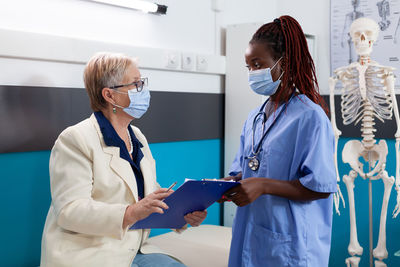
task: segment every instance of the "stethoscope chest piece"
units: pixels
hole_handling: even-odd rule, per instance
[[[257,171],[259,167],[259,160],[254,156],[255,157],[251,157],[248,163],[249,168],[254,171]]]

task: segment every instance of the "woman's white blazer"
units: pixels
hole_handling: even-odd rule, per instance
[[[108,266],[115,267],[130,266],[138,250],[144,253],[161,253],[160,249],[145,244],[150,230],[123,230],[122,225],[125,211],[128,205],[138,201],[138,192],[134,173],[128,161],[120,158],[119,148],[105,145],[99,125],[93,113],[90,118],[68,128],[61,133],[52,149],[49,163],[52,202],[47,217],[42,238],[41,267],[54,266],[78,266],[91,267]],[[140,167],[144,178],[145,196],[159,188],[156,178],[155,162],[153,158],[146,139],[139,129],[132,126],[134,134],[143,145],[141,149],[144,156],[140,163]]]

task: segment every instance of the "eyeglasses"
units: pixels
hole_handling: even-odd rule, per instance
[[[131,86],[134,85],[136,89],[137,92],[141,92],[143,90],[144,86],[147,86],[148,84],[148,78],[142,78],[138,81],[127,84],[112,86],[108,88],[113,89],[115,89],[123,87]]]

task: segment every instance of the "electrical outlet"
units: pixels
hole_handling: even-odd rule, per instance
[[[166,65],[165,63],[166,68],[175,69],[177,69],[179,65],[180,59],[180,55],[177,53],[168,53],[166,56]]]
[[[201,55],[198,55],[197,58],[197,71],[206,71],[208,66],[208,62],[206,57]]]
[[[183,53],[182,56],[182,69],[185,70],[194,70],[195,64],[195,54],[189,53]]]

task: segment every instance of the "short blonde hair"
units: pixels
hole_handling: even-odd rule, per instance
[[[84,72],[84,82],[90,101],[91,107],[93,111],[99,111],[107,106],[107,103],[102,95],[103,88],[119,85],[122,83],[128,67],[132,65],[137,67],[137,63],[135,59],[125,55],[117,53],[101,52],[102,53],[97,53],[87,62]]]

